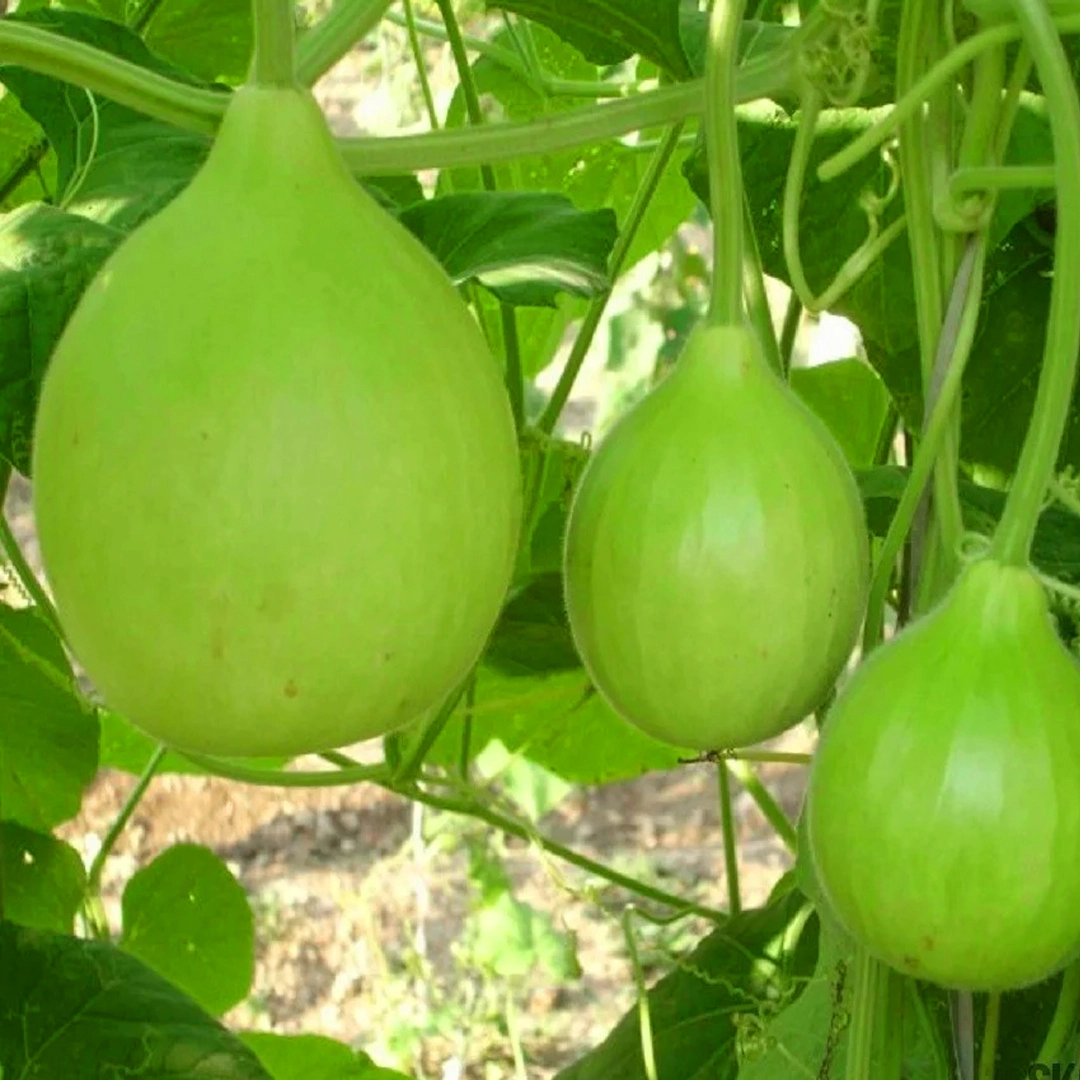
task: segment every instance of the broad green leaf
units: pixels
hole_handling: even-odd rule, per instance
[[[800,996],[769,1021],[768,1015],[747,1027],[744,1037],[743,1064],[738,1074],[739,1080],[782,1080],[802,1071],[813,1077],[841,1077],[846,1056],[846,1034],[849,1023],[852,996],[851,975],[852,957],[847,943],[821,931],[816,969]]]
[[[889,394],[881,380],[870,366],[856,359],[845,359],[809,368],[792,369],[789,382],[798,395],[827,425],[853,467],[868,467],[874,463],[890,403]]]
[[[43,131],[24,111],[15,97],[4,88],[0,93],[0,194],[0,212],[7,212],[25,203],[49,197],[55,185],[56,161]]]
[[[1052,506],[1043,510],[1039,518],[1032,550],[1032,561],[1041,572],[1070,584],[1080,584],[1080,517],[1058,507]],[[907,470],[891,466],[883,466],[874,469],[858,471],[857,478],[867,511],[868,524],[875,535],[884,537],[907,479]],[[967,530],[987,536],[992,535],[1005,505],[1006,493],[961,479],[959,486],[964,524]]]
[[[568,934],[556,928],[550,915],[518,900],[509,892],[504,892],[472,914],[470,921],[470,952],[473,962],[499,979],[524,978],[538,966],[543,968],[549,977],[558,981],[569,981],[580,976],[574,939]]]
[[[30,203],[0,219],[0,454],[23,473],[29,473],[32,428],[40,383],[53,348],[82,292],[123,236],[114,229],[41,203]]]
[[[486,663],[499,672],[511,675],[530,675],[579,670],[581,665],[571,634],[566,612],[561,573],[550,572],[537,577],[505,606],[488,646]]]
[[[711,933],[676,969],[658,982],[647,994],[658,1080],[733,1080],[740,1072],[735,1049],[749,1031],[774,1012],[777,1000],[796,996],[815,966],[817,947],[816,923],[811,919],[792,949],[784,951],[784,932],[799,915],[805,899],[793,890],[771,901],[767,907],[742,912]],[[639,1011],[636,1005],[623,1017],[601,1045],[562,1073],[555,1080],[646,1080]]]
[[[476,279],[500,299],[513,304],[529,306],[553,306],[560,290],[588,298],[609,288],[607,263],[618,232],[611,210],[580,211],[563,195],[535,192],[474,192],[451,195],[414,204],[400,213],[400,220],[433,252],[456,283]]]
[[[637,54],[647,57],[676,78],[689,77],[690,68],[682,47],[680,32],[680,10],[683,0],[575,0],[571,5],[564,0],[489,0],[489,6],[523,15],[550,28],[594,64],[603,65],[615,64]]]
[[[409,1080],[404,1075],[375,1065],[367,1055],[360,1051],[354,1051],[344,1044],[319,1035],[285,1035],[257,1032],[245,1032],[240,1035],[241,1040],[255,1052],[273,1080]]]
[[[159,745],[157,741],[137,728],[123,717],[107,709],[99,709],[100,731],[99,767],[114,769],[138,775],[143,772]],[[205,775],[206,771],[179,753],[170,750],[164,756],[157,769],[158,773]],[[225,759],[254,768],[280,769],[292,759],[284,757]]]
[[[677,766],[680,760],[695,756],[692,751],[674,748],[653,739],[619,718],[590,686],[587,676],[580,671],[534,677],[513,677],[482,668],[477,680],[476,700],[471,719],[471,747],[476,755],[493,739],[498,739],[510,753],[520,754],[570,783],[591,784],[610,783]],[[438,738],[427,760],[451,768],[458,766],[465,710],[462,705]],[[418,736],[414,728],[405,735],[407,743]]]
[[[0,928],[0,1067],[5,1077],[47,1080],[101,1080],[112,1077],[144,1077],[156,1080],[273,1080],[249,1048],[178,990],[131,955],[106,942],[81,940],[2,922]]]
[[[614,139],[578,150],[524,158],[495,167],[499,190],[562,192],[581,210],[611,209],[622,226],[649,165],[649,152]],[[540,119],[580,105],[583,99],[545,96],[520,75],[483,56],[472,67],[479,92],[497,118],[516,121]],[[693,210],[696,201],[680,175],[678,154],[661,181],[627,255],[627,267],[659,249]],[[562,302],[558,309],[518,311],[524,370],[531,376],[546,367],[570,322],[584,311],[582,302]],[[597,82],[597,69],[545,27],[533,26],[532,36],[539,62],[549,76],[579,82]],[[439,192],[477,190],[481,187],[478,169],[457,169],[441,174]],[[466,121],[464,102],[460,92],[455,93],[446,120],[447,126],[462,126]],[[515,45],[502,31],[494,39],[510,49]]]
[[[142,30],[143,39],[153,52],[204,81],[238,84],[247,77],[252,51],[252,5],[250,0],[166,0],[154,7],[145,0],[139,0],[140,10],[151,9],[152,13]]]
[[[5,917],[19,925],[71,934],[75,915],[83,899],[86,880],[85,870],[79,854],[68,844],[50,835],[29,830],[11,823],[0,824],[0,879]]]
[[[17,96],[26,112],[41,126],[57,155],[57,199],[72,210],[85,203],[84,213],[102,222],[130,227],[168,201],[185,184],[210,145],[208,138],[179,131],[106,99],[93,102],[84,90],[19,67],[0,66],[0,80]],[[77,12],[48,9],[17,17],[24,22],[88,44],[126,60],[175,78],[183,74],[150,53],[137,34],[114,22]],[[148,139],[154,143],[152,153],[142,144]],[[134,152],[137,156],[126,165],[126,157]],[[77,191],[78,198],[67,204]]]
[[[224,864],[210,849],[192,844],[176,844],[130,878],[122,897],[122,947],[176,985],[211,1013],[219,1016],[248,996],[254,973],[254,923],[245,892]]]
[[[574,788],[566,781],[538,765],[518,755],[511,754],[497,739],[491,741],[474,760],[475,770],[488,783],[496,782],[511,800],[516,803],[530,820],[538,821],[557,806]]]
[[[97,771],[98,723],[77,692],[75,682],[58,638],[33,609],[16,610],[0,605],[0,819],[44,832],[74,816],[79,811],[83,791]]]

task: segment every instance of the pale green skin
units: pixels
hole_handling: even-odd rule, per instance
[[[476,661],[497,617],[514,565],[521,496],[515,430],[497,366],[472,317],[431,255],[359,187],[346,170],[314,100],[306,91],[246,88],[235,94],[207,164],[186,191],[122,245],[86,293],[51,359],[38,414],[33,465],[37,519],[44,562],[71,645],[109,704],[152,735],[183,749],[227,755],[296,754],[352,743],[401,727],[443,699]]]
[[[818,706],[851,653],[864,609],[869,573],[868,543],[859,493],[845,460],[829,433],[768,367],[750,330],[701,326],[693,333],[673,373],[609,433],[583,475],[570,515],[565,557],[567,607],[578,651],[598,689],[619,714],[649,734],[677,746],[711,751],[753,744],[782,732]]]
[[[1073,960],[1080,948],[1080,670],[1053,631],[1041,585],[1028,570],[985,561],[969,567],[939,606],[869,657],[830,711],[812,770],[808,800],[809,841],[819,879],[834,910],[849,932],[875,956],[905,973],[956,989],[1000,992],[1041,981]]]

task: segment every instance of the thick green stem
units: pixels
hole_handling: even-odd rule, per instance
[[[729,913],[734,916],[741,912],[741,896],[737,848],[736,826],[734,821],[730,780],[727,763],[721,760],[717,765],[720,811]]]
[[[949,191],[951,199],[958,200],[967,195],[1002,190],[1043,190],[1055,188],[1057,172],[1053,165],[1033,166],[1009,166],[995,165],[961,168],[951,175],[949,185]]]
[[[978,1074],[978,1080],[994,1080],[1001,1007],[1001,994],[992,992],[988,997],[987,1003],[983,1038],[980,1051],[980,1062]]]
[[[19,66],[84,88],[159,119],[193,131],[211,133],[216,129],[229,99],[229,95],[185,85],[82,43],[37,27],[0,20],[0,62]]]
[[[293,0],[253,0],[254,24],[254,53],[249,82],[261,87],[290,87],[295,85],[295,12]]]
[[[797,850],[797,829],[770,793],[749,763],[736,759],[727,759],[727,765],[730,771],[740,782],[754,801],[763,816],[773,828],[786,847],[793,853]]]
[[[433,94],[421,43],[418,34],[412,0],[402,0],[405,14],[404,21],[420,84],[425,107],[432,130],[438,130],[440,126],[438,112]]]
[[[683,128],[681,121],[666,131],[655,151],[622,226],[609,262],[609,278],[612,283],[620,276],[643,219],[678,144]],[[555,389],[536,425],[539,431],[547,435],[552,434],[597,332],[611,296],[610,287],[592,300]]]
[[[381,784],[387,789],[435,808],[472,817],[483,821],[502,832],[539,845],[545,851],[568,863],[639,896],[682,913],[698,915],[717,923],[723,923],[728,917],[722,912],[690,901],[644,883],[593,860],[503,815],[476,801],[439,795],[414,787],[400,789],[390,784]]]
[[[1066,1043],[1075,1033],[1080,1012],[1080,960],[1070,965],[1064,973],[1054,1014],[1040,1050],[1034,1059],[1039,1062],[1050,1063],[1060,1059]]]
[[[692,902],[634,879],[583,855],[490,808],[477,800],[438,795],[416,785],[395,780],[386,764],[360,766],[341,754],[323,755],[342,766],[334,770],[312,771],[290,771],[263,769],[202,755],[186,753],[183,756],[209,773],[259,786],[298,787],[322,787],[351,785],[363,782],[374,783],[390,792],[441,810],[476,818],[506,834],[537,844],[545,851],[568,863],[637,895],[685,914],[698,915],[717,923],[723,923],[727,916],[718,910]]]
[[[634,911],[633,907],[627,907],[623,913],[621,922],[634,979],[638,1009],[642,1057],[646,1080],[658,1080],[658,1072],[655,1055],[650,1009],[647,988],[638,950],[632,919]]]
[[[298,81],[307,86],[311,86],[338,62],[354,45],[374,29],[394,0],[338,0],[331,12],[300,38],[297,46],[296,73]]]
[[[789,372],[792,363],[798,332],[801,324],[804,308],[797,294],[793,290],[788,301],[781,332],[779,346],[781,358],[782,369],[785,375]]]
[[[863,651],[869,653],[882,639],[885,600],[894,568],[914,519],[931,473],[952,423],[953,409],[961,388],[963,375],[973,342],[978,321],[986,250],[986,234],[979,234],[971,240],[960,265],[938,347],[943,352],[947,351],[951,359],[933,409],[928,418],[903,492],[878,555],[871,583],[863,639]]]
[[[101,845],[90,866],[87,877],[88,892],[95,893],[99,890],[102,873],[106,862],[120,836],[156,774],[167,752],[167,748],[160,744],[153,754],[102,841]]]
[[[860,947],[856,953],[854,961],[853,996],[852,1014],[848,1037],[845,1080],[872,1080],[872,1062],[875,1020],[878,1010],[878,994],[881,982],[878,962],[874,960],[866,950]]]
[[[746,0],[714,0],[709,25],[705,81],[705,124],[709,177],[710,207],[712,214],[715,253],[709,321],[714,325],[743,325],[743,194],[736,108],[738,98],[736,81],[738,37]]]
[[[473,127],[483,127],[485,120],[467,51],[453,7],[453,0],[436,0],[446,31],[457,71],[469,121]],[[505,383],[516,427],[520,431],[524,425],[524,406],[525,390],[516,315],[513,307],[505,302],[500,302],[500,315],[505,365]],[[481,183],[485,191],[492,192],[497,191],[497,182],[494,170],[487,162],[480,164]]]
[[[26,595],[33,603],[37,612],[57,635],[62,638],[63,634],[59,618],[55,608],[43,586],[26,559],[16,538],[5,513],[0,508],[0,546],[20,585]],[[7,492],[12,472],[10,466],[4,464],[0,469],[0,491]]]
[[[820,164],[817,171],[818,178],[823,181],[835,179],[872,151],[893,137],[903,125],[922,111],[927,99],[947,85],[984,50],[1009,43],[1022,37],[1018,24],[1007,22],[995,25],[966,39],[903,90],[893,108],[876,123],[835,154]],[[1080,33],[1080,14],[1055,21],[1062,33]]]
[[[1068,421],[1080,344],[1080,191],[1080,103],[1069,60],[1043,0],[1012,0],[1012,7],[1041,82],[1049,114],[1058,182],[1057,189],[1054,271],[1042,369],[1033,413],[1019,462],[993,544],[994,555],[1007,564],[1026,565],[1035,528]]]
[[[743,287],[746,309],[751,324],[756,331],[762,348],[771,367],[780,375],[784,375],[784,367],[770,309],[749,200],[744,195],[743,204],[744,224]]]

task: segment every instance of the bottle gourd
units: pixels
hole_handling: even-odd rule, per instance
[[[41,395],[32,465],[43,560],[69,642],[108,703],[150,734],[182,749],[228,755],[291,754],[324,750],[386,733],[422,715],[456,686],[480,654],[502,604],[514,562],[521,498],[515,431],[497,365],[449,278],[416,239],[364,192],[347,170],[314,99],[305,89],[246,86],[233,96],[208,159],[187,189],[118,248],[81,300],[52,357]]]
[[[810,854],[830,906],[849,933],[875,956],[904,973],[963,991],[1013,990],[1049,977],[1080,952],[1080,669],[1053,629],[1041,583],[1029,570],[986,559],[967,567],[939,605],[865,660],[830,711],[812,769],[806,809]]]
[[[808,714],[824,698],[851,652],[863,613],[869,574],[868,544],[860,496],[841,452],[826,429],[769,367],[752,329],[702,324],[694,330],[672,373],[614,427],[584,471],[571,511],[565,550],[566,599],[573,636],[594,684],[617,712],[650,735],[683,748],[715,750],[748,745],[776,735]]]

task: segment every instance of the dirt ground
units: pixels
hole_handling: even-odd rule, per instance
[[[118,926],[120,894],[129,876],[172,843],[192,840],[209,846],[225,860],[247,891],[256,914],[257,964],[252,998],[227,1018],[233,1024],[287,1033],[312,1032],[337,1037],[404,1065],[415,1052],[427,1077],[512,1077],[513,1058],[498,1005],[506,992],[514,998],[529,1078],[547,1078],[597,1042],[633,1000],[631,969],[617,916],[617,895],[604,909],[582,900],[567,902],[566,892],[528,846],[515,840],[502,847],[519,898],[550,914],[575,935],[584,976],[564,988],[545,984],[542,975],[515,986],[498,986],[459,960],[455,946],[463,940],[472,894],[464,845],[417,841],[412,804],[371,786],[304,791],[253,788],[213,778],[166,775],[154,781],[110,860],[104,881],[106,906]],[[720,845],[714,768],[704,764],[601,789],[576,791],[542,823],[545,833],[601,861],[637,872],[666,889],[716,907],[726,907],[726,884]],[[747,905],[759,904],[791,861],[752,802],[743,793],[737,797],[742,895]],[[89,860],[135,780],[128,776],[103,772],[88,794],[81,814],[63,832]],[[772,768],[770,785],[793,816],[802,793],[799,769]],[[687,944],[705,924],[692,919],[676,940],[654,942],[660,949]],[[662,951],[655,966],[657,975],[668,967]],[[560,867],[577,884],[583,875]]]

